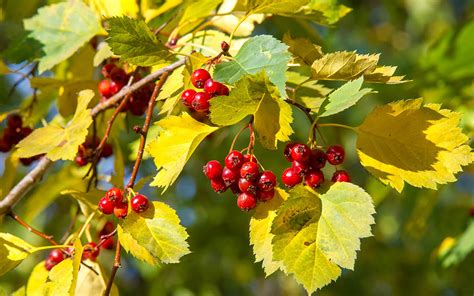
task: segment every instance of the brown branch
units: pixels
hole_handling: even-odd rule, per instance
[[[296,107],[302,111],[304,112],[310,123],[311,124],[312,124],[314,120],[310,113],[311,111],[311,109],[304,106],[290,99],[285,99],[285,103],[286,102]]]
[[[117,229],[114,229],[113,231],[108,234],[100,236],[100,240],[97,245],[96,248],[98,248],[107,241],[107,239],[113,236],[117,233]]]
[[[38,236],[39,236],[48,241],[53,245],[58,245],[58,244],[54,239],[52,235],[48,235],[32,227],[18,216],[14,213],[11,210],[7,215],[9,216],[17,222],[24,227],[29,231],[33,233]]]
[[[5,214],[39,181],[47,170],[54,162],[43,156],[34,169],[32,170],[20,180],[0,202],[0,215]],[[155,80],[164,73],[172,71],[185,64],[185,58],[154,72],[133,84],[129,87],[125,87],[119,92],[108,100],[97,104],[91,111],[91,116],[95,117],[98,114],[107,109],[112,107],[124,97],[124,96],[137,90],[146,84]]]
[[[121,246],[119,241],[117,241],[116,249],[112,271],[108,281],[107,284],[106,290],[105,290],[103,295],[108,296],[109,296],[113,283],[115,276],[121,264]]]

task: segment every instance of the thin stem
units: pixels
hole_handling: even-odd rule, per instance
[[[30,250],[29,252],[32,253],[40,251],[52,249],[69,248],[74,248],[74,246],[70,245],[51,245],[53,246],[48,246],[36,247]]]
[[[249,127],[249,125],[247,124],[241,128],[235,136],[233,140],[230,148],[229,153],[232,151],[233,151],[234,146],[236,141],[240,135],[245,129]]]
[[[248,125],[250,134],[249,141],[249,143],[247,151],[248,154],[253,155],[253,149],[255,142],[255,137],[254,133],[253,124],[254,117],[252,116]]]
[[[314,120],[312,116],[311,115],[311,109],[304,106],[294,101],[289,99],[285,99],[285,103],[286,102],[296,107],[302,111],[304,112],[310,123],[310,124],[314,122]]]
[[[24,227],[29,231],[33,233],[38,236],[39,236],[48,241],[53,245],[58,245],[58,244],[54,239],[52,235],[48,235],[32,227],[18,216],[14,213],[11,210],[8,214],[8,216],[9,216],[17,222]]]
[[[251,14],[252,13],[248,13],[244,15],[238,22],[231,33],[230,37],[229,38],[229,43],[228,41],[229,46],[231,46],[233,38],[235,33],[239,27]]]
[[[357,128],[346,125],[333,123],[327,123],[325,124],[320,124],[317,126],[322,127],[339,127],[352,130],[352,131],[357,132]]]
[[[97,243],[97,248],[98,248],[109,238],[115,235],[117,231],[117,229],[114,229],[111,233],[104,235],[100,236],[100,240],[98,244]]]
[[[80,238],[83,234],[85,230],[89,225],[95,215],[95,212],[94,212],[89,215],[89,216],[86,220],[84,224],[81,228],[77,236],[77,238]]]

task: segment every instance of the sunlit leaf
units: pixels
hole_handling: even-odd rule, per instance
[[[28,279],[26,290],[28,296],[43,296],[44,294],[44,285],[46,282],[48,278],[48,271],[45,267],[45,262],[41,261],[32,270]]]
[[[319,46],[314,44],[307,39],[303,38],[292,38],[290,34],[288,33],[284,35],[283,40],[289,47],[288,50],[295,56],[297,61],[309,66],[311,66],[315,60],[321,58],[323,55],[322,48]]]
[[[460,113],[447,110],[436,104],[424,104],[422,99],[398,101],[377,108],[368,115],[361,126],[356,129],[359,135],[357,142],[357,150],[362,165],[383,183],[389,185],[400,192],[404,189],[405,182],[416,187],[425,187],[435,189],[437,185],[456,181],[455,174],[461,171],[462,167],[474,161],[474,154],[468,144],[468,137],[464,135],[458,125],[461,117]]]
[[[107,285],[108,279],[105,275],[105,273],[102,269],[99,263],[88,260],[86,264],[92,268],[80,268],[77,278],[77,284],[75,290],[75,295],[102,295],[105,291]],[[119,295],[118,290],[114,283],[111,290],[110,295]]]
[[[101,16],[104,17],[122,16],[124,15],[132,17],[136,16],[139,10],[136,0],[87,0],[89,6]]]
[[[157,265],[163,263],[178,263],[181,257],[189,253],[188,244],[186,240],[188,236],[184,227],[180,225],[180,221],[174,210],[167,205],[161,202],[153,202],[147,211],[139,214],[131,211],[118,229],[119,239],[124,249],[129,252],[138,259],[153,265]]]
[[[29,244],[23,240],[15,236],[8,233],[0,233],[0,277],[21,263],[30,253],[34,247]]]
[[[70,290],[72,286],[74,279],[74,274],[73,259],[70,258],[66,258],[51,269],[48,275],[48,281],[44,284],[43,289],[44,295],[55,295],[70,295]]]

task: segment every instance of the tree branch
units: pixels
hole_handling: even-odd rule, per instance
[[[58,245],[58,244],[54,239],[52,235],[48,235],[32,227],[18,216],[14,213],[10,211],[9,213],[8,211],[8,216],[9,216],[17,222],[24,227],[29,231],[43,238],[43,239],[47,240],[53,245]]]
[[[42,157],[34,169],[32,170],[20,180],[0,202],[0,215],[7,213],[42,177],[53,163],[53,162],[45,157]],[[140,80],[129,87],[125,87],[115,95],[108,100],[97,104],[91,111],[91,116],[95,117],[101,112],[113,106],[123,98],[124,96],[137,90],[146,84],[155,80],[164,73],[172,71],[185,64],[185,58],[158,70]]]

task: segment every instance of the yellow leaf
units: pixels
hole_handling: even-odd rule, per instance
[[[283,42],[289,46],[289,51],[296,57],[298,62],[311,66],[313,62],[317,59],[321,58],[323,55],[321,46],[315,45],[311,43],[308,39],[302,38],[292,38],[290,34],[286,33],[283,37]]]
[[[358,129],[357,151],[362,165],[383,183],[389,185],[400,192],[404,189],[405,182],[416,187],[424,187],[436,189],[437,185],[455,181],[455,174],[461,171],[463,167],[474,161],[474,154],[467,144],[468,138],[458,126],[461,114],[450,110],[442,109],[440,105],[434,104],[423,105],[423,99],[417,99],[394,102],[377,108],[369,114],[362,125]]]
[[[28,296],[43,296],[44,294],[44,285],[46,282],[48,278],[48,270],[46,270],[44,261],[41,261],[34,267],[28,279],[26,290]]]
[[[93,91],[89,90],[84,90],[79,93],[78,100],[78,104],[74,116],[70,122],[64,127],[54,124],[49,125],[41,128],[35,129],[29,136],[24,139],[17,145],[19,157],[29,157],[46,153],[46,156],[53,161],[61,159],[66,160],[73,160],[77,152],[77,147],[84,142],[88,132],[88,128],[92,122],[92,118],[90,114],[90,109],[87,109],[87,106],[92,99],[94,95]]]
[[[56,265],[51,269],[48,276],[49,280],[44,284],[44,295],[50,296],[50,295],[54,296],[65,295],[70,295],[70,289],[72,285],[74,277],[73,259],[67,258]]]
[[[214,56],[218,54],[221,50],[220,44],[224,40],[228,40],[229,36],[226,34],[216,30],[205,30],[192,34],[188,34],[179,39],[177,44],[180,46],[180,50],[184,53],[190,53],[193,51],[197,51],[201,53],[206,56]],[[241,47],[249,38],[240,38],[232,40],[232,45],[229,52],[232,56],[235,56]]]
[[[78,274],[77,279],[77,283],[74,294],[70,294],[79,296],[86,295],[103,295],[104,291],[105,291],[108,280],[103,271],[99,263],[88,260],[85,264],[90,265],[91,269],[81,267]],[[113,284],[110,295],[119,295],[118,292],[117,287]]]
[[[256,24],[262,23],[265,18],[264,14],[253,14],[249,16],[242,22],[234,33],[234,37],[245,37],[251,35],[254,29]],[[228,34],[231,34],[234,29],[237,25],[240,19],[237,15],[226,15],[224,16],[217,16],[212,18],[210,22],[211,22],[213,26],[223,31]],[[239,1],[233,0],[225,0],[219,7],[217,14],[223,14],[232,12]]]
[[[139,10],[136,0],[86,0],[91,8],[98,13],[101,17],[105,18],[117,16],[121,16],[125,15],[131,17],[136,17]]]
[[[218,129],[218,127],[212,127],[195,120],[188,113],[184,113],[180,116],[171,116],[161,120],[156,123],[162,130],[159,134],[157,139],[153,141],[147,146],[147,150],[153,158],[158,170],[158,172],[151,184],[153,186],[164,187],[164,191],[175,181],[181,172],[184,166],[202,140],[210,134]]]
[[[273,199],[267,202],[258,204],[252,217],[250,223],[250,244],[253,245],[253,251],[255,255],[255,262],[263,261],[261,262],[267,277],[277,270],[281,268],[281,263],[273,261],[272,242],[274,235],[270,232],[272,223],[276,215],[276,211],[284,201],[288,198],[288,194],[284,190],[277,188]]]
[[[17,237],[7,233],[0,233],[0,277],[6,273],[17,266],[19,264],[30,254],[30,252],[34,247],[29,244],[21,239]]]

